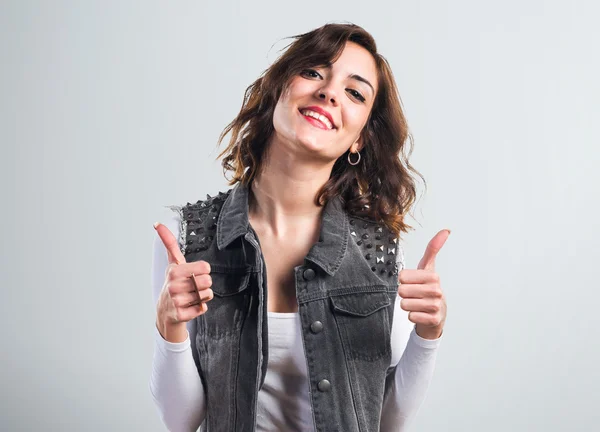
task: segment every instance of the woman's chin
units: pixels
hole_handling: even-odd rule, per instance
[[[327,143],[323,140],[313,136],[308,137],[298,137],[297,143],[299,147],[311,153],[321,153],[325,152],[328,147]]]
[[[335,142],[332,142],[331,137],[325,137],[317,131],[309,130],[304,130],[304,128],[296,128],[293,133],[285,134],[288,136],[281,136],[281,141],[287,142],[290,147],[287,147],[299,156],[310,156],[319,159],[328,160],[334,158],[335,160],[335,155],[330,154],[335,152]],[[312,125],[310,129],[314,129]]]

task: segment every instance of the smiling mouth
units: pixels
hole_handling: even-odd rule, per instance
[[[303,110],[299,110],[300,114],[310,123],[315,126],[321,129],[327,130],[331,130],[335,129],[335,128],[328,118],[322,115],[311,110],[305,109],[301,109]]]

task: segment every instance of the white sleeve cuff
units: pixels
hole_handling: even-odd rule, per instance
[[[435,339],[426,339],[419,336],[416,331],[416,325],[411,332],[410,337],[410,341],[415,343],[419,346],[423,348],[430,349],[437,349],[440,344],[443,337],[443,331],[439,338]]]

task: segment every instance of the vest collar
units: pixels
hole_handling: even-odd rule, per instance
[[[326,203],[322,212],[321,221],[320,241],[314,244],[309,251],[306,258],[318,266],[331,276],[338,270],[347,248],[349,239],[349,223],[347,213],[344,209],[341,197],[336,196]],[[229,194],[224,203],[217,221],[217,231],[216,236],[218,249],[223,250],[234,240],[249,231],[248,205],[249,187],[243,185],[240,181],[234,187]]]

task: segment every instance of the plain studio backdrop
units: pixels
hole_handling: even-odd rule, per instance
[[[393,68],[415,144],[411,162],[427,178],[427,190],[421,183],[411,231],[404,242],[407,268],[416,268],[428,242],[439,229],[450,228],[453,232],[438,257],[437,267],[448,301],[448,318],[434,378],[412,431],[598,431],[600,392],[598,261],[599,226],[598,201],[600,152],[599,111],[598,7],[592,1],[328,1],[324,2],[2,1],[0,8],[0,117],[2,216],[0,431],[163,431],[149,391],[155,312],[150,285],[151,246],[156,234],[151,224],[165,216],[164,206],[202,199],[228,187],[216,158],[218,134],[240,109],[244,90],[275,59],[289,37],[331,22],[355,22],[370,31]]]

